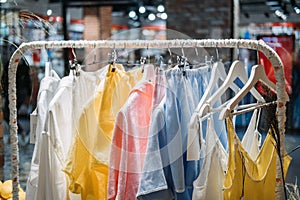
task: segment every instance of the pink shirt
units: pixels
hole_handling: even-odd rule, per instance
[[[149,127],[150,125],[150,117],[152,105],[153,90],[154,86],[149,81],[142,81],[132,90],[126,104],[121,109],[117,116],[113,135],[110,160],[109,180],[108,187],[108,199],[120,199],[124,200],[129,199],[136,199],[136,195],[138,188],[141,175],[143,170],[144,160],[147,148]]]

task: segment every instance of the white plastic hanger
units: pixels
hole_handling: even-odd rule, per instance
[[[231,112],[238,104],[243,98],[254,86],[258,81],[260,81],[270,88],[272,91],[276,92],[276,87],[274,83],[268,79],[268,78],[265,72],[264,67],[263,65],[256,65],[252,68],[251,73],[249,79],[244,86],[229,102],[224,109],[220,112],[219,119],[222,120],[229,116],[229,115]]]
[[[232,64],[229,71],[227,76],[220,88],[206,101],[200,109],[199,114],[201,116],[203,116],[208,113],[211,106],[225,93],[228,88],[231,88],[236,85],[234,82],[238,77],[242,82],[244,84],[247,82],[248,78],[243,62],[237,60],[232,63]],[[255,98],[258,102],[265,102],[264,98],[263,98],[255,88],[251,88],[250,92]],[[239,90],[234,91],[237,93]]]
[[[220,78],[223,82],[224,81],[227,75],[225,71],[225,68],[223,63],[219,61],[217,62],[215,62],[212,67],[211,75],[209,83],[198,105],[195,110],[195,112],[199,112],[202,106],[210,96],[213,89],[217,84]]]

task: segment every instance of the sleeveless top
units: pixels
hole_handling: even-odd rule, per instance
[[[227,168],[228,154],[225,149],[220,140],[215,130],[214,122],[213,118],[208,118],[207,123],[205,143],[201,145],[205,150],[202,168],[198,177],[194,182],[193,199],[202,200],[208,199],[212,199],[216,200],[219,199],[223,199],[223,185]],[[256,158],[259,152],[260,140],[259,134],[256,128],[256,124],[260,120],[256,109],[252,115],[249,125],[244,135],[242,140],[242,144],[250,155],[251,158]]]
[[[228,133],[229,151],[228,170],[225,176],[223,192],[224,199],[242,199],[246,200],[249,199],[253,200],[258,199],[275,199],[276,175],[276,161],[277,157],[275,147],[275,140],[272,136],[276,131],[272,128],[270,129],[267,135],[263,145],[260,151],[255,160],[252,160],[251,158],[244,148],[236,134],[231,119],[226,118]],[[286,156],[284,159],[285,164],[283,165],[287,166],[290,161],[290,157]],[[286,166],[285,171],[286,174],[287,167]]]

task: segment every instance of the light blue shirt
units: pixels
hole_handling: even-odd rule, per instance
[[[193,190],[193,182],[198,176],[200,168],[200,161],[186,161],[188,124],[191,116],[201,97],[208,82],[210,75],[207,68],[194,70],[186,70],[184,75],[180,69],[176,68],[166,71],[166,91],[165,102],[163,101],[157,107],[152,114],[151,124],[147,152],[142,178],[140,182],[139,190],[137,195],[139,199],[191,199]]]

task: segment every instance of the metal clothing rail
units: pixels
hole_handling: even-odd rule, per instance
[[[131,48],[135,49],[144,48],[191,48],[201,47],[222,48],[245,48],[259,51],[263,53],[271,62],[275,72],[277,96],[277,108],[276,112],[278,121],[278,128],[280,136],[280,157],[284,158],[284,140],[286,116],[286,102],[288,101],[288,97],[285,88],[283,64],[277,53],[262,40],[219,39],[217,40],[212,39],[196,40],[186,40],[118,40],[81,41],[42,41],[23,43],[20,46],[13,54],[10,60],[8,69],[9,83],[9,95],[10,123],[11,159],[11,174],[13,182],[13,199],[18,200],[19,168],[18,139],[17,133],[18,125],[17,127],[16,88],[16,73],[19,62],[26,51],[30,50],[46,48],[110,48],[114,49]],[[277,158],[276,195],[276,199],[283,199],[284,197],[283,179],[279,162]]]

